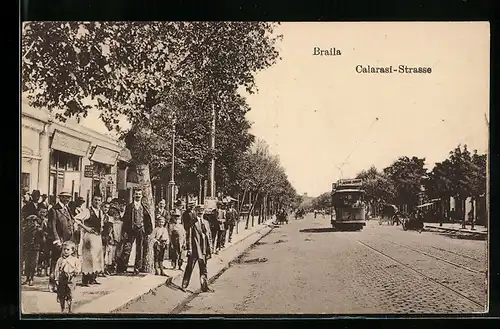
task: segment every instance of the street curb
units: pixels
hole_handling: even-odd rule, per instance
[[[154,280],[158,276],[152,275],[148,275],[141,279],[145,280],[149,279],[153,281],[147,286],[143,287],[139,287],[139,293],[134,293],[133,296],[130,292],[124,291],[115,291],[96,300],[82,306],[74,310],[74,313],[79,314],[92,314],[117,313],[114,311],[121,309],[134,302],[146,295],[152,293],[159,288],[165,285],[166,286],[170,285],[173,281],[182,277],[184,272],[180,272],[177,276],[169,277],[163,280]],[[262,224],[262,227],[238,241],[225,250],[228,250],[244,241],[265,229],[273,230],[269,226],[271,222],[269,221]],[[216,279],[214,274],[209,280]],[[124,295],[125,297],[119,298],[120,295]],[[119,299],[119,305],[115,301]],[[264,235],[262,235],[257,241],[261,239]],[[220,275],[223,271],[219,274],[218,272],[216,275]],[[107,304],[112,306],[104,306]],[[225,264],[224,268],[228,266]],[[97,307],[92,305],[99,305]]]
[[[425,228],[430,228],[444,231],[448,231],[464,233],[474,235],[483,235],[487,236],[488,234],[488,232],[483,232],[479,231],[473,232],[466,230],[450,228],[448,228],[432,225],[425,225]]]
[[[225,261],[226,264],[218,271],[209,278],[208,279],[208,283],[211,284],[233,265],[233,263],[239,259],[248,251],[254,247],[257,243],[271,232],[275,228],[267,223],[267,225],[247,237],[253,236],[253,235],[262,231],[267,230],[266,232],[261,234],[261,236],[250,245],[246,248],[237,254],[229,260]],[[178,303],[168,314],[178,314],[184,307],[201,293],[201,289],[198,289]]]

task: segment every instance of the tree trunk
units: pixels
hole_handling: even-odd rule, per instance
[[[150,208],[148,209],[152,217],[151,219],[153,228],[155,224],[155,209],[153,196],[151,182],[150,178],[149,165],[145,164],[138,164],[136,167],[138,182],[143,192],[143,204]],[[149,273],[154,273],[153,241],[152,236],[147,236],[147,247],[145,253],[145,270]]]
[[[260,193],[256,193],[254,203],[253,203],[251,208],[252,220],[252,227],[254,227],[254,212],[255,206],[258,200],[259,194]]]
[[[246,220],[245,229],[248,229],[249,225],[249,222],[251,213],[251,209],[249,209],[249,213],[248,211]],[[252,194],[249,190],[249,203],[251,206],[252,202]]]

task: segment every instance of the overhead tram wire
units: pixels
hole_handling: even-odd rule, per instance
[[[357,148],[367,137],[370,131],[376,122],[378,122],[379,118],[377,116],[367,129],[365,134],[361,140],[356,142],[356,144],[348,155],[340,164],[340,166],[336,166],[341,172],[341,176],[343,176],[342,173],[342,169],[341,169],[347,162],[347,161],[351,156]]]

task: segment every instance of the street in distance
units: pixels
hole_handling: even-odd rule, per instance
[[[355,69],[357,73],[380,74],[380,73],[385,74],[389,73],[412,74],[428,74],[432,73],[432,68],[428,67],[415,67],[404,65],[399,65],[396,70],[393,66],[383,67],[375,67],[368,65],[356,65]]]

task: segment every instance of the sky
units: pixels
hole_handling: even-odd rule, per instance
[[[362,170],[374,165],[379,169],[386,167],[402,156],[425,157],[428,170],[446,157],[459,144],[467,144],[469,149],[487,153],[488,133],[485,117],[489,118],[489,24],[484,22],[466,23],[310,23],[289,22],[281,24],[277,31],[283,35],[283,40],[277,45],[282,59],[278,63],[255,76],[259,93],[245,96],[252,109],[246,117],[253,122],[252,133],[268,143],[272,152],[278,155],[291,183],[299,193],[315,196],[330,190],[332,182],[340,178],[352,178]],[[401,65],[432,68],[431,74],[360,74],[356,72],[356,65],[386,67],[392,65],[394,71]],[[325,49],[335,48],[341,52],[341,56],[313,56],[314,47]]]
[[[428,170],[446,157],[459,143],[482,153],[487,153],[488,137],[485,115],[489,116],[489,25],[485,23],[310,23],[281,23],[276,32],[284,36],[278,44],[281,60],[271,67],[256,74],[257,94],[249,95],[243,93],[252,109],[246,116],[253,123],[251,132],[268,143],[272,152],[278,155],[291,183],[300,194],[306,193],[310,196],[317,196],[330,190],[332,182],[340,178],[352,178],[361,171],[373,165],[379,169],[388,166],[401,156],[425,157]],[[399,65],[431,67],[432,74],[356,74],[356,65],[385,67],[392,65],[395,71]],[[89,111],[89,116],[81,123],[99,132],[110,134],[99,119],[97,111]],[[335,48],[341,52],[341,56],[313,56],[314,47],[325,49]],[[119,122],[125,129],[129,126],[125,119]]]

